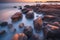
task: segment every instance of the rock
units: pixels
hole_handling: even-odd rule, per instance
[[[29,9],[28,11],[25,7],[23,10],[22,8],[22,12],[25,14],[29,11]]]
[[[22,9],[22,6],[19,6],[19,9]]]
[[[20,28],[24,27],[24,23],[20,23],[19,25],[19,29]]]
[[[13,24],[8,24],[8,28],[12,28],[13,26]]]
[[[35,34],[33,34],[31,40],[40,40],[40,39],[39,35]]]
[[[43,23],[42,18],[39,17],[33,21],[34,25],[34,28],[37,30],[35,31],[40,31],[42,29],[42,25]]]
[[[1,22],[0,25],[3,26],[7,26],[8,24],[8,22]]]
[[[17,6],[13,6],[13,8],[17,8]]]
[[[27,18],[29,19],[34,18],[34,12],[33,11],[29,11],[26,15],[26,19]]]
[[[18,12],[14,14],[11,18],[13,22],[18,21],[20,19],[22,19],[22,15],[23,17],[22,13]]]
[[[45,15],[43,19],[43,20],[48,22],[51,21],[49,22],[56,21],[57,18],[55,16],[51,15]]]
[[[33,9],[31,8],[24,8],[23,10],[22,8],[22,13],[26,14],[27,13]]]
[[[0,35],[2,35],[6,33],[5,29],[4,31],[3,29],[1,32],[0,30]]]
[[[30,5],[25,5],[24,7],[26,8],[30,8]]]
[[[25,33],[29,39],[33,34],[33,30],[31,26],[28,26],[24,28],[23,33]]]
[[[53,40],[56,38],[58,38],[59,40],[60,36],[60,30],[59,32],[60,28],[60,27],[54,25],[48,24],[47,24],[44,30],[44,34],[46,38],[47,39],[51,38]]]
[[[15,34],[12,39],[13,40],[27,40],[28,39],[27,36],[23,33],[19,33],[21,34]]]

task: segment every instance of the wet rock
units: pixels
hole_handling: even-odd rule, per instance
[[[19,9],[22,9],[22,6],[19,6]]]
[[[12,28],[13,26],[13,24],[8,24],[8,28]]]
[[[26,15],[26,18],[30,19],[34,18],[34,12],[33,11],[29,11]]]
[[[4,31],[3,29],[1,32],[0,30],[0,35],[2,35],[6,33],[5,29]]]
[[[31,26],[28,26],[24,28],[23,33],[25,33],[29,39],[33,34],[33,30]]]
[[[25,7],[23,10],[22,8],[22,12],[25,14],[29,11],[29,9],[28,11]]]
[[[39,17],[33,21],[34,25],[34,28],[37,30],[35,31],[40,31],[42,29],[42,25],[43,23],[42,18]]]
[[[58,38],[59,40],[60,36],[60,30],[59,32],[60,28],[60,27],[53,25],[47,24],[44,30],[44,34],[46,38],[47,39],[51,38],[53,40],[56,38]]]
[[[17,8],[17,6],[13,6],[13,8]]]
[[[33,34],[31,40],[40,40],[40,36],[36,34]]]
[[[24,7],[26,8],[30,8],[30,5],[25,5]]]
[[[12,39],[13,40],[27,40],[27,36],[23,33],[19,33],[21,34],[15,34]]]
[[[22,15],[23,17],[22,13],[18,12],[14,14],[11,18],[13,22],[18,21],[20,19],[22,19]]]
[[[45,15],[43,19],[43,20],[48,22],[51,21],[49,22],[56,21],[57,17],[56,17],[52,15]]]
[[[20,23],[19,25],[19,29],[20,28],[24,27],[24,23]]]
[[[7,26],[8,24],[8,22],[2,22],[1,21],[0,26]]]

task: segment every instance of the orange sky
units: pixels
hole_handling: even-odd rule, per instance
[[[19,1],[25,2],[29,2],[40,1],[44,1],[42,2],[47,1],[60,1],[60,0],[20,0]]]
[[[42,2],[47,1],[60,1],[60,0],[0,0],[0,2],[31,2],[40,1],[44,1]]]

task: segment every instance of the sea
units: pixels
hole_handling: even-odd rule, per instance
[[[23,3],[19,2],[21,3],[0,3],[0,22],[2,22],[7,21],[9,25],[10,24],[13,24],[13,28],[17,29],[16,30],[16,32],[14,33],[15,32],[11,32],[13,31],[9,29],[8,26],[1,27],[0,25],[0,31],[3,30],[7,31],[6,32],[6,34],[2,36],[0,34],[0,40],[11,40],[14,34],[19,33],[22,33],[23,32],[23,28],[19,28],[19,24],[22,23],[24,23],[26,27],[27,26],[31,26],[33,28],[33,32],[34,34],[38,34],[40,36],[41,40],[43,40],[44,37],[42,29],[39,33],[36,32],[34,28],[33,21],[34,20],[38,17],[37,16],[43,17],[43,14],[42,13],[38,14],[34,12],[34,19],[29,20],[31,19],[26,19],[25,14],[23,14],[23,16],[22,20],[18,21],[19,22],[12,23],[11,16],[15,14],[17,12],[21,12],[21,9],[20,11],[19,6],[22,6],[23,9],[25,5],[31,5],[42,4],[40,5],[44,4],[48,4],[46,5],[53,4],[53,5],[56,4],[60,5],[60,3]],[[17,8],[14,8],[14,6],[17,6]]]

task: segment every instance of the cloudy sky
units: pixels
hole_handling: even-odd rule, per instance
[[[60,1],[60,0],[0,0],[0,2],[29,2],[40,1]]]

